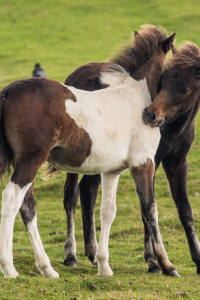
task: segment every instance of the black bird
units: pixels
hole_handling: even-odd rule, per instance
[[[39,63],[36,63],[33,71],[32,72],[32,77],[46,77],[46,73],[45,72],[41,67]]]

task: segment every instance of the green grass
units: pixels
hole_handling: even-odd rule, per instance
[[[119,182],[117,197],[118,210],[116,219],[112,225],[109,244],[110,260],[114,274],[112,278],[97,278],[97,267],[93,266],[84,255],[84,250],[80,204],[78,204],[76,216],[76,229],[78,264],[77,268],[67,268],[63,265],[64,253],[63,249],[66,233],[66,220],[62,202],[65,179],[65,173],[49,181],[42,180],[43,169],[38,174],[35,181],[35,194],[37,202],[38,220],[38,226],[44,246],[53,266],[60,273],[60,278],[52,280],[44,279],[36,269],[31,243],[20,216],[17,216],[14,231],[14,242],[13,249],[15,266],[20,275],[17,279],[6,279],[0,273],[0,299],[129,299],[200,299],[200,279],[196,272],[195,266],[191,259],[185,235],[177,215],[176,209],[171,198],[167,181],[161,167],[156,174],[155,195],[159,212],[159,223],[162,236],[168,255],[180,274],[182,278],[170,278],[165,276],[148,274],[146,265],[143,259],[143,228],[141,220],[139,202],[134,189],[134,185],[128,171],[122,175]],[[104,61],[123,44],[129,41],[134,30],[139,30],[141,24],[152,24],[166,28],[169,34],[177,32],[177,43],[187,40],[191,40],[200,46],[200,27],[199,16],[200,12],[199,1],[195,0],[188,1],[130,0],[76,0],[70,1],[58,0],[32,0],[28,1],[20,0],[0,0],[0,89],[15,80],[30,77],[34,64],[39,61],[45,69],[48,77],[63,82],[67,76],[77,67],[87,62],[94,61]],[[200,117],[196,119],[196,138],[189,155],[188,192],[194,212],[195,224],[198,236],[200,237],[200,196],[195,197],[194,193],[200,193],[200,179],[199,175],[200,163]],[[96,217],[96,226],[100,226],[99,216],[101,192],[100,190],[95,211]],[[1,194],[9,179],[4,177],[0,190]],[[91,284],[96,285],[93,290]],[[56,232],[55,236],[50,234]]]

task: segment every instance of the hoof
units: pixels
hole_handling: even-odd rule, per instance
[[[17,278],[15,277],[19,276],[19,274],[16,270],[14,266],[11,266],[5,265],[0,267],[1,269],[1,270],[6,278]]]
[[[93,265],[97,265],[97,263],[96,256],[90,255],[88,257],[90,261],[91,261]]]
[[[50,268],[52,269],[47,272],[42,273],[43,272],[41,272],[43,276],[45,278],[59,278],[59,274],[52,268]]]
[[[109,265],[102,266],[102,265],[98,268],[98,272],[97,276],[104,276],[106,277],[111,276],[113,275],[113,271],[111,269]]]
[[[77,266],[77,262],[78,262],[76,257],[70,254],[67,254],[64,260],[64,265],[70,267],[75,267]]]
[[[198,265],[197,268],[197,274],[200,275],[200,267]]]
[[[153,266],[149,266],[148,271],[150,273],[157,274],[161,274],[162,272],[161,268],[157,265],[151,265]]]
[[[59,274],[52,268],[51,264],[47,263],[49,264],[37,265],[37,266],[39,270],[45,279],[46,278],[59,278]]]
[[[102,271],[98,272],[97,276],[102,277],[109,277],[113,275],[113,271],[111,270],[105,270],[107,271]]]
[[[177,271],[178,270],[174,270],[169,273],[167,275],[176,277],[180,277],[180,276]]]

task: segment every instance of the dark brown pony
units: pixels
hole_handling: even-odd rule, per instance
[[[143,112],[143,118],[147,124],[155,125],[157,123],[164,122],[161,128],[161,140],[155,158],[157,168],[161,161],[170,185],[171,193],[177,207],[179,217],[184,228],[188,242],[192,259],[197,267],[197,273],[200,274],[200,245],[195,230],[192,209],[187,194],[187,157],[195,136],[195,118],[199,110],[200,104],[200,51],[197,46],[190,42],[186,42],[182,46],[179,52],[174,48],[174,54],[169,62],[161,79],[160,85],[161,91],[150,106]],[[145,233],[146,237],[145,241],[146,249],[150,243],[150,240],[147,226],[145,226]],[[154,253],[149,251],[152,258]]]
[[[141,202],[142,212],[148,226],[155,255],[164,274],[178,276],[177,271],[168,258],[162,242],[157,220],[157,209],[153,192],[153,181],[155,168],[154,158],[160,139],[160,129],[145,125],[142,119],[143,109],[151,104],[151,98],[156,96],[158,83],[162,72],[166,53],[171,49],[175,34],[168,38],[165,33],[153,26],[146,26],[141,33],[135,32],[135,43],[133,47],[127,49],[122,56],[124,61],[130,66],[130,70],[126,70],[118,65],[111,65],[105,72],[101,73],[101,81],[111,87],[97,91],[90,92],[66,86],[55,81],[43,78],[35,78],[17,81],[4,88],[0,94],[0,176],[12,164],[14,172],[2,195],[0,250],[0,267],[6,277],[14,277],[18,276],[13,263],[12,243],[13,237],[13,228],[16,215],[19,209],[29,234],[33,247],[37,266],[44,277],[53,278],[58,277],[58,273],[54,271],[44,250],[37,227],[37,218],[32,184],[36,174],[41,165],[47,160],[54,168],[68,172],[87,174],[102,174],[101,233],[98,250],[96,256],[99,276],[112,276],[112,271],[108,262],[109,254],[108,250],[109,234],[111,226],[116,214],[116,190],[119,177],[128,167],[136,184],[138,194]]]
[[[200,97],[199,99],[200,53],[198,47],[193,44],[188,42],[183,45],[179,52],[174,47],[174,54],[171,58],[161,78],[158,90],[162,89],[150,108],[143,113],[147,123],[151,123],[164,122],[161,128],[161,140],[155,157],[156,169],[161,162],[170,185],[171,193],[177,207],[180,220],[185,230],[192,258],[197,267],[197,273],[200,274],[200,248],[198,239],[195,231],[192,211],[187,194],[187,155],[193,142],[195,135],[195,118],[199,109]],[[65,250],[66,256],[64,262],[66,266],[76,266],[77,262],[76,252],[71,252],[75,237],[71,235],[71,228],[73,228],[75,211],[79,194],[80,194],[83,222],[85,249],[85,254],[94,264],[97,247],[94,218],[94,208],[98,191],[99,185],[101,181],[100,175],[88,176],[84,174],[78,186],[78,175],[68,173],[64,191],[64,205],[67,216],[67,238],[65,244]],[[101,82],[101,74],[111,63],[96,63],[87,64],[74,71],[64,82],[68,85],[72,85],[82,89],[91,90],[106,88]],[[154,256],[153,249],[147,225],[143,217],[145,236],[145,246],[144,257],[147,263],[149,272],[161,272],[160,268]],[[123,60],[118,59],[111,61],[127,68]]]

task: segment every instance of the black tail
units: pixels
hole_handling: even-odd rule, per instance
[[[6,172],[10,173],[12,161],[13,161],[13,158],[11,150],[7,142],[4,130],[3,121],[3,116],[4,104],[6,99],[6,95],[4,91],[0,92],[0,179],[2,179],[3,174]]]

